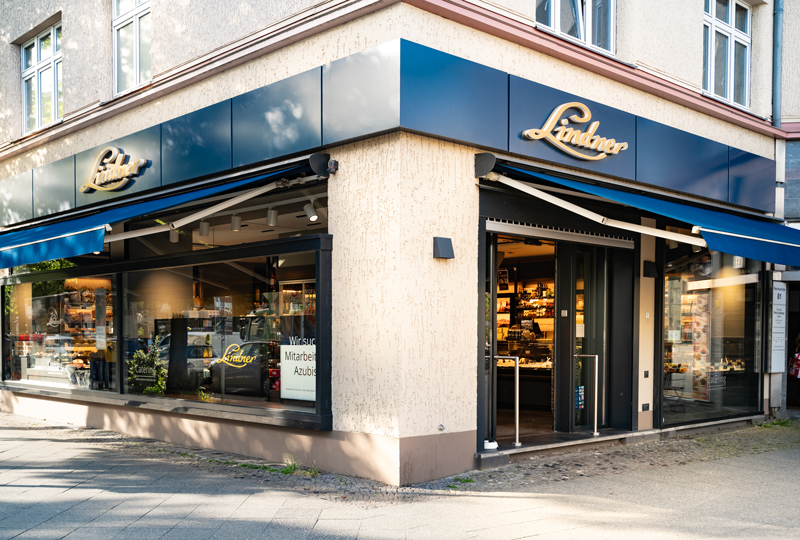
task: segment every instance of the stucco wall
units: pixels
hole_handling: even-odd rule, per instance
[[[476,429],[476,389],[475,370],[477,310],[475,302],[477,282],[478,188],[473,178],[475,149],[409,134],[397,133],[332,150],[332,156],[340,161],[341,169],[329,185],[329,230],[334,237],[333,264],[333,413],[335,430],[356,431],[391,437],[405,437],[438,433],[439,423],[450,433]],[[453,239],[455,260],[438,260],[432,258],[434,235]]]

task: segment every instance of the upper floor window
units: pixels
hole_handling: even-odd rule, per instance
[[[114,0],[113,4],[114,88],[114,93],[118,94],[141,84],[151,79],[151,23],[150,4],[149,0]]]
[[[614,41],[615,0],[536,0],[536,19],[537,23],[548,26],[557,32],[608,52],[614,52]]]
[[[705,0],[704,11],[703,41],[704,45],[703,68],[703,90],[722,99],[744,107],[748,107],[749,93],[749,70],[751,35],[751,9],[745,4],[732,0]]]
[[[60,23],[49,28],[21,46],[21,63],[24,129],[26,133],[56,121],[63,116],[62,77],[62,28]]]

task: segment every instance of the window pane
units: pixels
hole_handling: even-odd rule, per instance
[[[116,340],[113,313],[113,297],[112,280],[109,275],[43,282],[21,284],[8,287],[7,296],[9,302],[4,330],[9,349],[4,346],[6,373],[11,378],[36,386],[112,391],[117,387]]]
[[[42,124],[47,124],[53,121],[53,96],[54,76],[52,68],[48,67],[48,68],[40,72],[41,98],[41,106]]]
[[[716,0],[716,18],[727,23],[729,20],[729,0]]]
[[[569,35],[580,39],[582,37],[579,24],[578,0],[560,0],[560,31]]]
[[[58,51],[61,49],[61,45],[62,31],[61,27],[57,27],[55,33],[55,50]]]
[[[537,0],[536,5],[536,22],[549,26],[551,25],[550,18],[551,7],[550,0]]]
[[[40,61],[50,57],[52,54],[52,37],[49,32],[47,35],[39,40],[40,46]]]
[[[134,59],[134,26],[132,22],[117,30],[117,49],[116,53],[117,67],[117,92],[122,91],[135,86]]]
[[[727,76],[728,48],[728,37],[721,33],[717,32],[716,37],[714,61],[714,93],[724,98],[728,98],[727,88],[728,80]]]
[[[139,18],[139,83],[151,79],[151,57],[150,53],[151,47],[151,17],[149,13]]]
[[[703,34],[703,77],[702,82],[703,90],[708,90],[708,71],[709,49],[709,27],[704,25]]]
[[[128,12],[136,5],[134,0],[115,0],[115,16],[118,16]]]
[[[33,66],[35,62],[35,42],[24,49],[23,54],[23,64],[25,70]]]
[[[26,131],[30,131],[36,128],[37,123],[36,122],[37,115],[36,114],[36,77],[34,76],[24,82],[25,101],[26,113]]]
[[[734,61],[734,101],[741,105],[745,105],[746,95],[747,65],[747,48],[743,43],[735,42]]]
[[[737,4],[736,6],[735,19],[735,27],[742,32],[747,33],[748,31],[747,24],[748,26],[748,12],[746,8],[742,6]]]
[[[56,74],[57,96],[57,118],[63,118],[63,100],[62,77],[62,66],[61,62],[56,64]]]
[[[705,13],[709,13],[710,15],[710,4],[709,0],[705,0],[704,3],[704,9]]]
[[[594,45],[610,51],[611,49],[610,39],[611,33],[611,19],[610,8],[611,0],[591,0],[590,4],[592,11],[592,40]]]

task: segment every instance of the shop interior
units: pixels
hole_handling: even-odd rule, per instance
[[[555,292],[555,242],[546,240],[499,235],[497,242],[498,275],[496,296],[497,356],[520,356],[520,437],[552,432],[554,427],[554,383],[553,372]],[[514,441],[514,360],[497,359],[497,442],[508,443]]]

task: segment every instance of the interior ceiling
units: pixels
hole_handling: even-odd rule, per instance
[[[515,237],[500,236],[498,239],[498,253],[503,253],[504,256],[503,261],[513,260],[527,258],[550,258],[554,257],[555,251],[554,243],[546,240],[540,240],[543,245],[537,245],[525,244],[525,238]]]

